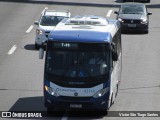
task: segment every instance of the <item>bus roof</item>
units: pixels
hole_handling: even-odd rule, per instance
[[[49,36],[49,40],[56,41],[60,41],[58,40],[69,42],[111,42],[112,38],[118,30],[120,26],[120,23],[116,20],[109,20],[105,18],[98,16],[93,16],[89,15],[91,16],[78,16],[71,18],[65,19],[60,22],[50,34]]]

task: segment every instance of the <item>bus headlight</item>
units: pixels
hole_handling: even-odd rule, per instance
[[[101,90],[100,90],[96,93],[95,93],[93,97],[96,98],[104,96],[109,90],[109,87],[106,88]]]
[[[57,92],[53,89],[52,88],[45,85],[45,91],[46,91],[51,95],[57,97],[59,96]]]

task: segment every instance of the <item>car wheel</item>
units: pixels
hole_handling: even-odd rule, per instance
[[[108,104],[108,111],[110,108],[114,103],[113,98],[113,94],[112,94],[110,102]]]
[[[35,49],[39,49],[39,45],[38,47],[37,43],[35,43]]]
[[[149,29],[143,31],[144,34],[148,34],[148,30]]]

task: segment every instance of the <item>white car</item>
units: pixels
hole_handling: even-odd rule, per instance
[[[122,2],[146,2],[150,3],[150,0],[122,0]]]
[[[58,23],[63,19],[65,18],[69,18],[71,15],[69,11],[64,11],[52,10],[48,10],[46,7],[42,12],[39,21],[35,21],[34,24],[37,25],[36,33],[35,44],[35,49],[39,49],[40,46],[44,44],[43,43],[48,39],[48,36],[51,30],[53,30]]]

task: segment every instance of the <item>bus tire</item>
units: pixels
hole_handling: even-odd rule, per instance
[[[110,107],[114,104],[113,93],[112,94],[111,100]]]
[[[115,97],[116,98],[118,94],[118,90],[119,88],[118,84],[117,84]]]
[[[113,103],[113,94],[112,92],[112,96],[108,106],[108,110],[109,110]]]

